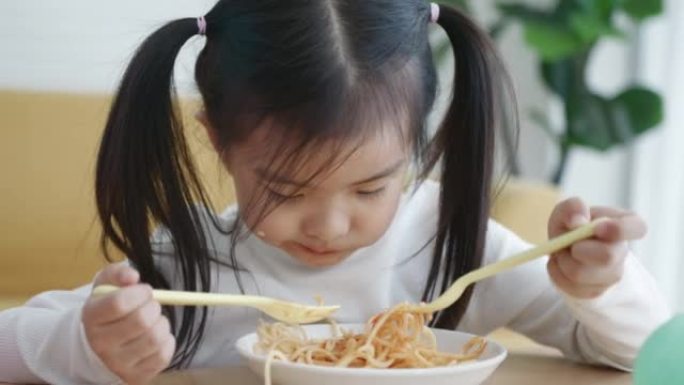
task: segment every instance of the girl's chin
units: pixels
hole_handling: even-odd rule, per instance
[[[305,265],[309,267],[320,268],[333,266],[343,261],[351,253],[345,253],[338,256],[308,257],[310,256],[293,255],[294,258]]]

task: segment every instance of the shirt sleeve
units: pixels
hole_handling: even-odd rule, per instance
[[[121,380],[108,370],[92,350],[86,338],[81,319],[81,309],[91,290],[91,285],[71,291],[55,291],[43,293],[31,299],[23,306],[0,312],[0,382],[25,383],[77,384],[123,384]]]
[[[484,323],[488,331],[497,327],[506,326],[531,338],[539,343],[558,348],[569,358],[587,363],[607,365],[624,370],[631,370],[639,349],[648,335],[671,316],[671,312],[653,278],[640,263],[632,253],[626,258],[624,275],[621,280],[598,298],[588,300],[578,299],[565,295],[553,285],[546,270],[546,257],[518,267],[512,270],[476,284],[472,309],[474,314],[464,321],[475,329],[478,322]],[[497,223],[490,222],[485,263],[506,258],[531,246]]]

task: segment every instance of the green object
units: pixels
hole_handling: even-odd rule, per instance
[[[597,151],[606,151],[615,147],[630,143],[640,135],[657,126],[663,119],[663,101],[659,94],[635,82],[614,94],[604,94],[594,91],[587,81],[586,72],[595,48],[603,41],[619,39],[627,40],[634,37],[618,21],[617,14],[628,15],[635,24],[662,13],[664,0],[557,0],[549,2],[545,7],[531,6],[534,2],[518,0],[490,0],[500,13],[490,29],[491,36],[496,39],[509,26],[517,22],[522,28],[526,44],[536,53],[539,69],[546,87],[563,105],[563,125],[554,130],[549,123],[551,119],[540,109],[530,111],[530,116],[549,136],[558,147],[558,160],[550,182],[560,184],[566,168],[569,153],[577,146]],[[507,140],[504,136],[503,149],[513,175],[519,174],[520,170],[515,153],[515,141]],[[449,43],[445,40],[437,49],[437,61],[442,61],[448,52]],[[440,3],[459,5],[469,4],[467,0],[439,0]]]
[[[684,313],[677,316],[659,328],[650,336],[642,347],[639,353],[635,364],[634,375],[634,385],[684,384]]]

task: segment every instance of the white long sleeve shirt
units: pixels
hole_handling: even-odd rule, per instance
[[[522,333],[541,343],[558,348],[570,359],[629,370],[640,346],[649,333],[671,316],[670,312],[652,278],[634,256],[630,255],[621,281],[597,299],[579,300],[561,294],[551,282],[546,271],[546,259],[539,259],[476,284],[470,303],[458,329],[481,336],[504,326]],[[357,251],[337,265],[323,269],[306,267],[288,255],[253,236],[240,240],[236,247],[237,261],[250,272],[243,275],[246,292],[313,304],[314,295],[321,295],[328,304],[339,304],[342,308],[334,315],[339,322],[364,323],[373,315],[400,302],[420,302],[431,260],[431,239],[436,229],[438,185],[426,181],[415,194],[404,197],[391,226],[375,244]],[[117,384],[121,381],[106,368],[89,346],[80,319],[81,308],[91,290],[89,285],[72,291],[47,292],[33,298],[26,305],[0,313],[0,382],[48,382],[52,384]],[[215,367],[240,362],[233,343],[241,336],[253,332],[263,315],[253,309],[236,307],[210,309],[204,340],[190,367]],[[489,222],[484,263],[494,263],[530,246],[494,220]],[[155,239],[164,255],[158,257],[159,266],[172,280],[179,279],[174,267],[172,243],[161,231]],[[240,293],[233,272],[227,267],[215,266],[213,292]],[[226,258],[230,238],[210,229],[210,239],[218,258]],[[226,229],[237,217],[237,207],[231,207],[219,217]]]

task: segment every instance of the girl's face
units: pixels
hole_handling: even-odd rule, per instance
[[[230,147],[225,156],[226,165],[233,177],[239,206],[242,211],[243,218],[252,231],[268,243],[281,249],[305,265],[312,267],[324,267],[337,264],[357,249],[371,245],[383,235],[394,217],[404,186],[408,162],[407,148],[395,128],[377,130],[381,133],[366,140],[356,149],[348,148],[320,148],[318,153],[308,158],[305,165],[293,175],[269,175],[267,169],[278,170],[278,163],[268,168],[269,157],[262,156],[264,143],[268,143],[267,129],[259,129],[244,142]],[[307,176],[330,165],[330,154],[341,151],[343,157],[351,151],[351,155],[309,183],[306,182]],[[257,204],[245,209],[257,197],[266,197],[256,202],[271,202],[275,206],[268,206],[265,217],[258,219],[266,203]],[[274,181],[269,185],[265,182],[269,179]]]

